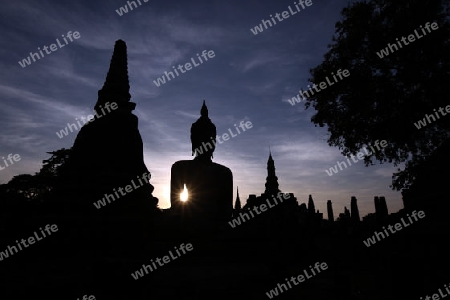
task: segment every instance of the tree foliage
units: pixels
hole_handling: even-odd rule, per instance
[[[68,161],[71,151],[72,150],[63,148],[52,152],[46,152],[52,156],[47,160],[43,160],[43,165],[39,173],[40,176],[44,176],[53,179],[61,175],[66,162]]]
[[[39,172],[34,175],[28,174],[22,174],[14,176],[8,183],[4,185],[3,189],[9,199],[20,199],[28,201],[42,201],[47,194],[52,190],[56,182],[56,181],[69,157],[71,150],[63,148],[52,152],[46,152],[52,156],[47,160],[43,160],[43,165]]]
[[[437,110],[450,104],[448,100],[450,77],[450,48],[449,3],[443,0],[420,1],[388,0],[374,0],[354,3],[342,10],[343,20],[336,23],[336,31],[324,60],[320,65],[310,70],[310,81],[316,84],[324,81],[339,69],[350,71],[350,76],[309,97],[306,102],[306,107],[314,107],[316,111],[311,120],[315,124],[322,127],[327,125],[329,134],[328,145],[340,147],[343,155],[355,154],[368,144],[372,144],[377,140],[387,140],[388,146],[365,158],[366,167],[376,161],[393,163],[396,167],[399,163],[406,162],[404,171],[399,169],[393,176],[392,188],[398,190],[409,187],[414,181],[420,167],[434,151],[450,138],[450,115],[442,117],[420,129],[415,128],[414,123]],[[414,30],[421,34],[421,38],[399,48],[397,40],[415,33]],[[381,59],[376,53],[387,47],[388,43],[397,44],[398,50],[392,52]],[[424,35],[421,29],[428,22],[436,22],[440,28]]]

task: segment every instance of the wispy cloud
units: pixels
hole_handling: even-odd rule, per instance
[[[343,159],[338,149],[328,147],[326,128],[317,128],[309,121],[315,110],[305,110],[303,105],[292,106],[285,102],[308,84],[309,69],[322,61],[333,33],[335,22],[341,18],[339,11],[348,2],[329,0],[311,7],[309,11],[257,37],[249,31],[249,20],[260,20],[277,10],[270,1],[264,1],[256,7],[241,1],[224,2],[220,1],[203,2],[195,1],[185,4],[163,3],[148,3],[124,17],[118,17],[115,10],[127,1],[89,1],[85,0],[70,2],[21,0],[20,6],[10,1],[2,6],[0,26],[4,38],[0,52],[2,112],[0,142],[4,153],[24,153],[23,164],[0,174],[0,181],[6,181],[19,172],[35,172],[48,151],[71,146],[76,133],[61,141],[54,133],[76,118],[91,113],[107,74],[115,40],[122,39],[127,43],[131,100],[138,104],[134,113],[139,119],[139,128],[143,141],[145,162],[152,174],[151,183],[155,185],[155,195],[167,202],[167,187],[170,183],[170,167],[176,160],[191,159],[190,126],[199,117],[202,100],[206,99],[212,121],[216,124],[218,135],[225,132],[241,120],[250,120],[255,127],[217,147],[213,160],[233,170],[234,188],[239,185],[242,201],[250,194],[263,192],[269,144],[271,145],[281,189],[296,193],[301,202],[305,202],[309,193],[313,194],[318,208],[324,211],[327,198],[334,200],[336,216],[347,205],[352,194],[361,197],[361,207],[368,212],[372,211],[373,194],[385,193],[391,207],[401,207],[400,195],[385,190],[391,176],[389,168],[364,168],[361,163],[331,178],[323,171]],[[179,64],[184,64],[203,50],[214,50],[217,56],[207,63],[159,88],[151,82]],[[44,45],[48,45],[69,31],[79,31],[82,38],[22,69],[17,62]]]

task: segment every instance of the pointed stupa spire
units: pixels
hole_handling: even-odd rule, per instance
[[[241,208],[241,204],[239,195],[238,186],[237,189],[237,194],[235,203],[235,207],[234,209],[236,210],[240,210]]]
[[[278,179],[275,172],[275,166],[274,161],[271,154],[271,150],[269,149],[270,150],[267,165],[267,170],[268,174],[266,178],[266,182],[265,187],[266,187],[265,192],[266,194],[271,195],[277,195],[279,191],[280,192],[279,188]]]
[[[312,214],[316,213],[315,212],[315,207],[312,196],[310,193],[308,200],[308,212]]]
[[[205,103],[205,100],[203,100],[203,104],[201,108],[201,117],[209,118],[208,117],[208,111],[207,107]]]
[[[116,40],[113,53],[106,79],[102,89],[98,91],[98,100],[95,106],[96,111],[107,102],[116,102],[120,108],[128,108],[131,112],[135,107],[135,103],[129,102],[131,97],[129,90],[130,88],[128,76],[127,61],[127,48],[126,43],[122,40]]]

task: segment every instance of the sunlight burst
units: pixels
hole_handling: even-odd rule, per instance
[[[182,193],[180,193],[180,200],[184,202],[186,202],[188,199],[188,190],[187,192],[186,184],[184,184],[184,188]]]

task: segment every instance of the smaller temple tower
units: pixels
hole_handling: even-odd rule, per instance
[[[355,196],[352,196],[351,199],[351,218],[353,222],[358,222],[360,221],[360,217],[358,208],[357,204],[357,200]]]
[[[312,197],[312,195],[309,195],[308,202],[308,212],[312,217],[315,213],[315,207]]]
[[[386,218],[388,215],[388,211],[386,201],[384,196],[380,196],[382,197],[376,197],[374,198],[375,206],[375,210],[377,217],[382,218]]]
[[[241,207],[241,202],[240,200],[238,186],[237,189],[237,194],[235,202],[235,204],[233,212],[233,217],[237,216],[240,212],[242,208]]]
[[[327,209],[328,217],[328,221],[333,222],[334,222],[334,217],[333,213],[332,204],[331,200],[328,200],[327,203]]]
[[[276,195],[280,192],[279,188],[278,179],[275,172],[275,165],[270,151],[267,166],[267,170],[268,174],[266,178],[265,189],[265,194],[268,195]]]
[[[241,204],[240,200],[238,186],[237,188],[237,194],[235,204],[235,210],[236,210],[240,211],[241,209]]]

